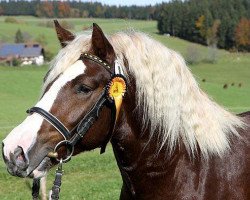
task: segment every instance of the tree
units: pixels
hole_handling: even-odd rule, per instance
[[[0,15],[3,15],[4,13],[4,8],[3,10],[2,6],[0,6]]]
[[[70,9],[71,9],[69,4],[66,2],[58,2],[58,17],[62,18],[65,17],[70,17]]]
[[[246,49],[250,49],[250,20],[245,18],[241,18],[241,19],[236,28],[235,33],[235,39],[237,47],[241,50]]]
[[[43,7],[43,11],[46,17],[53,17],[54,15],[54,8],[52,2],[43,2],[45,3],[41,4]]]
[[[205,25],[204,26],[205,16],[203,15],[201,15],[197,20],[195,24],[199,31],[201,36],[204,38],[206,38],[207,31]]]
[[[239,22],[240,18],[244,17],[250,20],[250,11],[249,0],[178,0],[172,0],[167,3],[160,4],[162,5],[156,9],[158,13],[157,19],[159,32],[163,34],[166,33],[194,42],[210,45],[217,45],[221,48],[229,49],[237,46],[236,43],[235,28]]]
[[[98,17],[104,17],[105,8],[100,4],[99,3],[96,7],[95,12],[95,16]]]
[[[82,13],[82,17],[85,18],[89,17],[89,12],[87,10],[83,10]]]
[[[36,9],[36,16],[41,17],[52,17],[56,14],[54,14],[54,9],[53,2],[42,2],[39,4],[37,4]]]
[[[24,41],[24,39],[22,33],[20,29],[18,29],[15,35],[15,43],[23,43]]]
[[[220,24],[220,19],[219,21],[218,19],[214,21],[212,27],[210,27],[207,29],[206,38],[207,44],[208,46],[212,46],[216,47],[218,42],[218,31]]]
[[[71,8],[70,11],[70,17],[72,17],[79,18],[80,16],[80,10],[75,8]]]

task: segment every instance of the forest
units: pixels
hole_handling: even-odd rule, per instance
[[[32,1],[18,0],[0,1],[0,15],[29,15],[38,17],[57,18],[115,18],[128,19],[151,20],[157,20],[159,33],[177,37],[190,41],[207,45],[213,47],[217,47],[234,51],[250,51],[250,0],[173,0],[166,3],[157,4],[153,6],[113,6],[95,2],[67,1],[42,1],[38,0]]]
[[[70,1],[45,1],[33,0],[35,1],[20,0],[16,1],[11,0],[7,1],[0,1],[0,15],[30,15],[40,17],[50,17],[67,18],[71,17],[76,18],[80,17],[91,18],[89,17],[98,18],[119,18],[140,19],[147,20],[156,19],[156,9],[160,5],[152,6],[115,6],[107,5],[97,2],[92,2]]]
[[[186,40],[211,46],[217,46],[224,49],[235,50],[250,51],[250,0],[189,0],[183,1],[179,0],[175,0],[168,3],[162,4],[160,10],[160,14],[158,17],[158,29],[160,33],[178,37]]]

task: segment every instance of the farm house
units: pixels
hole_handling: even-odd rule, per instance
[[[25,44],[21,43],[19,44],[6,44],[0,45],[0,62],[5,62],[12,64],[14,60],[20,60],[18,61],[22,64],[20,65],[29,65],[33,64],[38,65],[42,65],[44,62],[44,50],[41,45],[36,43],[32,44]]]

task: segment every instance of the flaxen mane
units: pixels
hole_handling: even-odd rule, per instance
[[[131,32],[121,32],[110,36],[109,40],[113,46],[118,60],[123,64],[124,56],[128,62],[128,66],[123,66],[128,76],[133,76],[136,80],[138,107],[143,113],[145,126],[150,124],[151,132],[151,136],[159,135],[150,138],[158,138],[159,148],[168,147],[170,153],[176,146],[179,140],[183,141],[190,155],[195,154],[198,146],[205,158],[210,154],[215,154],[222,155],[225,150],[230,148],[229,138],[233,135],[238,136],[237,128],[243,127],[243,122],[236,116],[227,111],[210,99],[200,88],[180,55],[174,51],[167,48],[158,42],[143,33],[130,31]],[[90,48],[91,40],[90,42],[91,35],[79,35],[74,40],[61,50],[53,62],[50,73],[44,85],[44,87],[67,68],[71,66],[80,56],[81,53],[86,51]]]

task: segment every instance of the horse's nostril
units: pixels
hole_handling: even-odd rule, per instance
[[[13,158],[13,161],[18,168],[24,170],[28,167],[28,162],[27,158],[26,158],[23,150],[22,147],[18,146],[14,151],[14,154],[12,158]]]

